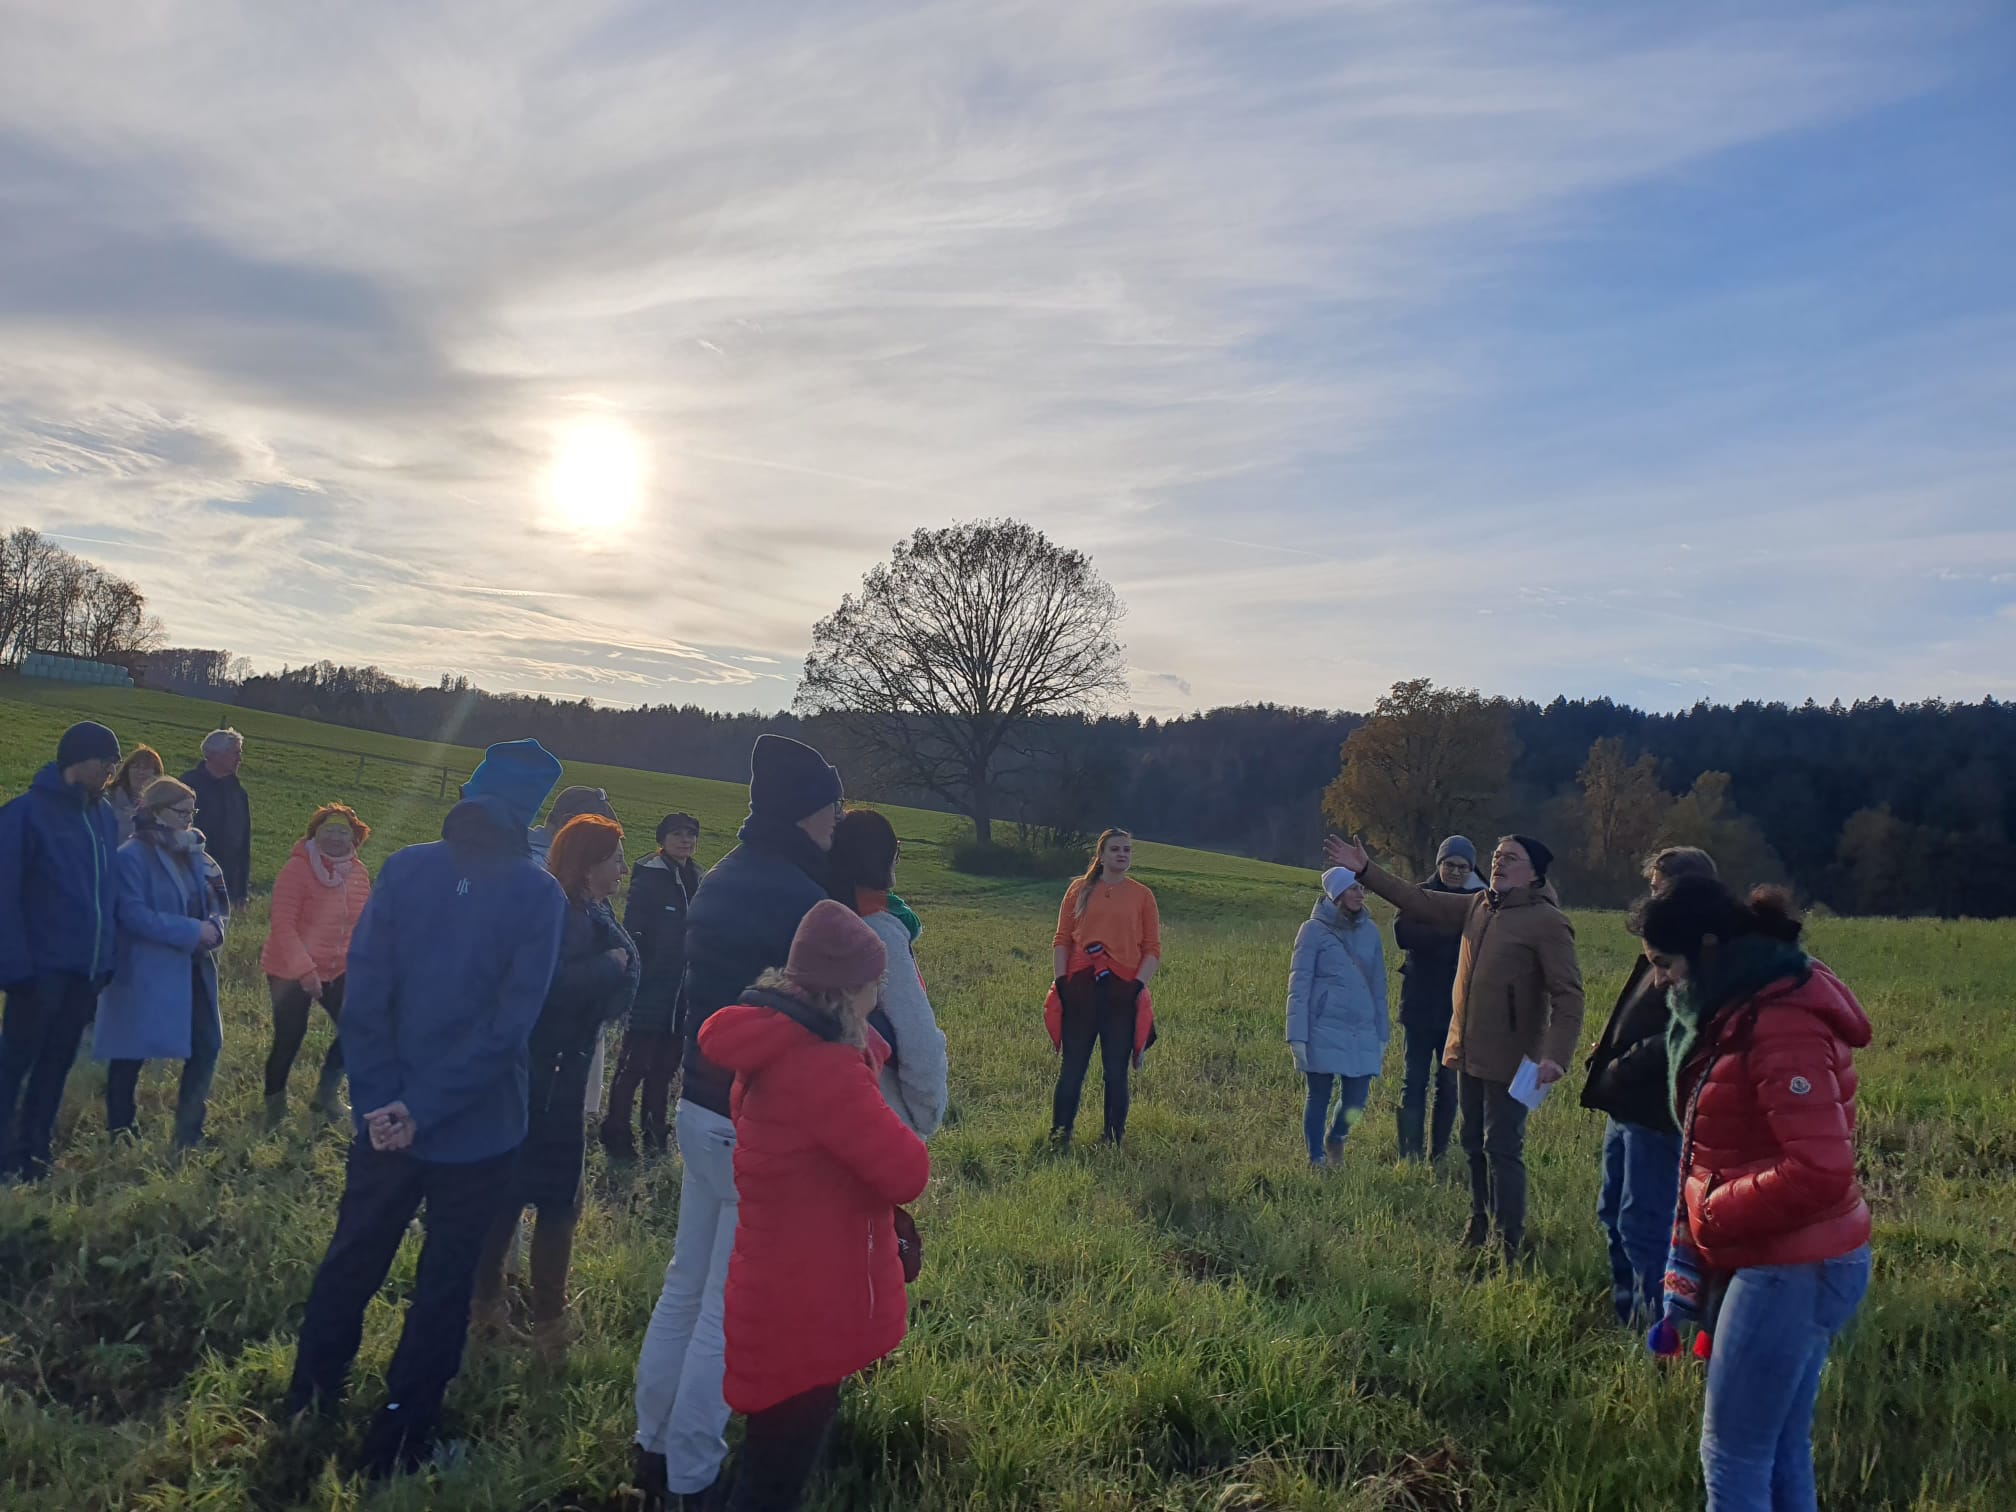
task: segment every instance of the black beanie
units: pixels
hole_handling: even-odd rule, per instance
[[[70,726],[60,738],[56,760],[59,770],[94,760],[116,763],[121,759],[121,750],[115,733],[103,724],[87,721]]]
[[[1543,843],[1536,839],[1523,835],[1515,835],[1511,837],[1524,849],[1539,881],[1544,882],[1554,857],[1553,852]]]
[[[766,733],[758,737],[751,755],[750,810],[752,817],[771,818],[793,824],[841,801],[843,790],[839,773],[814,748],[786,737]]]

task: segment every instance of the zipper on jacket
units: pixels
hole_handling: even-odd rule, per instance
[[[875,1312],[874,1260],[875,1254],[875,1223],[871,1220],[868,1224],[868,1266],[867,1270],[869,1313],[871,1320]]]
[[[93,860],[93,879],[94,933],[91,975],[95,980],[100,970],[100,954],[103,930],[101,841],[91,820],[88,803],[80,816],[90,837]]]

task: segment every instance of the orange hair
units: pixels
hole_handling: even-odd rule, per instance
[[[312,840],[322,826],[333,819],[340,819],[353,830],[355,846],[360,850],[368,840],[371,830],[348,805],[337,803],[330,803],[322,806],[312,815],[306,830],[306,838]]]
[[[582,814],[567,822],[552,841],[547,858],[547,869],[559,881],[570,900],[579,900],[585,888],[588,871],[622,848],[625,833],[616,821],[594,814]]]

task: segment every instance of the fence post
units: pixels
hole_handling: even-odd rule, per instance
[[[441,770],[438,792],[436,796],[445,802],[447,771],[444,766]]]
[[[355,784],[361,787],[363,778],[366,758],[360,754],[358,761],[358,766],[356,776],[354,780]]]

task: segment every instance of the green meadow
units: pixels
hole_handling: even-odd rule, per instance
[[[1124,1150],[1043,1148],[1055,1061],[1039,1021],[1059,884],[973,879],[944,866],[952,818],[894,809],[905,850],[897,884],[925,919],[919,959],[952,1046],[952,1116],[932,1145],[933,1183],[917,1211],[928,1249],[908,1340],[880,1371],[851,1387],[813,1507],[891,1509],[1545,1509],[1678,1509],[1699,1504],[1699,1367],[1659,1364],[1611,1320],[1603,1243],[1594,1219],[1600,1120],[1559,1094],[1532,1121],[1533,1267],[1479,1280],[1455,1248],[1468,1208],[1460,1173],[1403,1166],[1393,1158],[1399,1043],[1339,1173],[1310,1175],[1299,1144],[1300,1087],[1281,1039],[1288,948],[1314,897],[1314,873],[1146,844],[1138,868],[1163,905],[1167,965],[1156,992],[1162,1038],[1140,1077]],[[70,1509],[622,1507],[635,1353],[671,1247],[679,1159],[610,1170],[595,1150],[573,1281],[585,1336],[563,1369],[474,1345],[448,1408],[470,1452],[458,1468],[369,1495],[334,1468],[376,1400],[418,1246],[409,1244],[369,1319],[348,1413],[333,1435],[303,1438],[277,1421],[299,1308],[334,1222],[346,1134],[306,1118],[265,1133],[258,1075],[268,1035],[259,902],[235,923],[224,958],[226,1034],[206,1149],[179,1161],[166,1148],[175,1067],[149,1069],[138,1147],[108,1147],[97,1067],[75,1073],[59,1131],[60,1166],[45,1187],[0,1192],[0,1504]],[[1860,1059],[1863,1180],[1877,1216],[1874,1284],[1859,1320],[1830,1363],[1815,1430],[1823,1506],[2002,1510],[2016,1503],[2016,1033],[2016,924],[1823,919],[1811,940],[1870,1009],[1878,1039]],[[99,717],[185,770],[204,731],[227,720],[243,731],[263,888],[318,802],[350,801],[376,829],[366,861],[433,835],[475,753],[152,694],[0,682],[0,792],[18,791],[74,718]],[[735,785],[570,763],[565,780],[606,786],[641,855],[660,813],[684,807],[704,821],[703,864],[727,849],[744,804]],[[1594,1028],[1622,981],[1632,946],[1616,914],[1576,914]],[[294,1075],[301,1102],[328,1031],[318,1022]],[[1096,1084],[1080,1132],[1096,1132]]]

